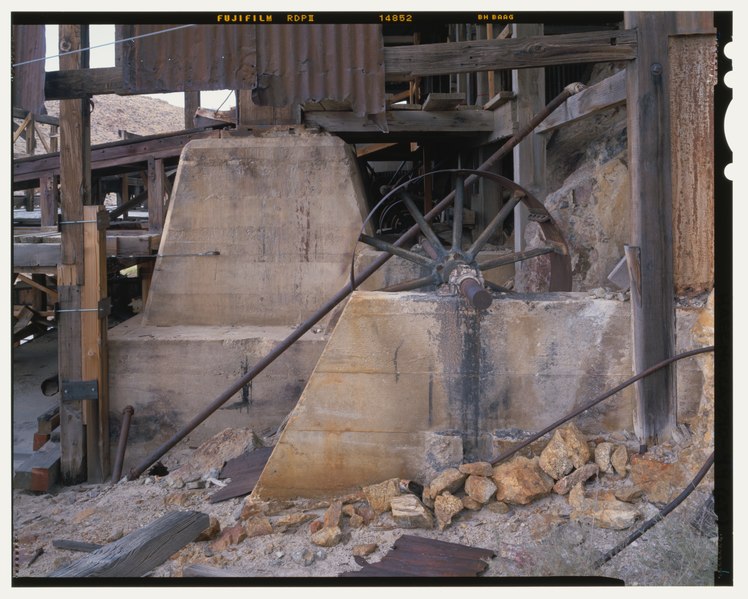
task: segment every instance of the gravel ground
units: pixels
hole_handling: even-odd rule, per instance
[[[147,575],[154,578],[181,577],[184,568],[191,564],[202,564],[237,572],[249,578],[280,577],[330,577],[360,569],[352,554],[353,546],[376,542],[377,550],[365,559],[377,563],[403,533],[494,550],[497,556],[490,560],[482,577],[533,576],[606,576],[622,580],[627,585],[676,585],[711,586],[717,563],[717,529],[709,503],[712,485],[708,477],[679,508],[602,567],[595,569],[591,563],[634,531],[605,530],[570,518],[571,509],[567,497],[553,494],[525,506],[512,506],[503,514],[495,502],[478,511],[462,511],[444,531],[399,528],[388,512],[364,526],[353,529],[344,515],[341,543],[328,549],[312,545],[308,522],[295,529],[247,539],[222,551],[213,551],[210,541],[191,543]],[[175,509],[202,511],[219,520],[222,529],[237,524],[246,498],[237,498],[214,504],[207,500],[216,487],[190,491],[178,487],[172,475],[161,477],[147,476],[131,482],[123,481],[116,485],[83,485],[55,489],[52,493],[40,494],[15,490],[13,497],[14,543],[18,560],[15,575],[21,577],[44,577],[85,554],[52,547],[54,538],[107,544]],[[328,502],[300,500],[272,504],[268,514],[272,523],[284,515],[303,512],[322,518]],[[605,475],[585,485],[588,498],[615,486],[617,478]],[[166,463],[172,470],[189,458],[191,450],[175,448]],[[642,500],[637,505],[644,519],[654,517],[659,507]],[[29,565],[30,555],[39,554]]]

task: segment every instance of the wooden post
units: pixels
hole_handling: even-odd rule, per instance
[[[105,313],[93,311],[99,308],[100,302],[107,297],[106,244],[106,231],[104,222],[98,215],[105,215],[106,209],[102,206],[84,206],[84,262],[85,282],[82,291],[82,308],[87,311],[81,313],[82,331],[81,337],[82,361],[82,380],[98,382],[98,399],[84,401],[84,420],[86,424],[87,470],[89,482],[103,482],[109,474],[109,433],[107,317]]]
[[[191,129],[195,128],[194,118],[197,110],[200,106],[200,91],[186,91],[184,94],[184,129]]]
[[[634,369],[637,373],[673,355],[674,343],[673,263],[672,256],[672,199],[669,90],[668,31],[665,13],[627,12],[624,19],[626,29],[637,28],[638,57],[627,64],[628,146],[632,201],[631,247],[627,249],[627,258],[632,284],[631,300],[633,323]],[[670,366],[636,383],[637,400],[634,418],[635,431],[642,446],[656,444],[668,438],[676,423],[675,371]]]
[[[80,381],[82,376],[81,341],[81,287],[84,275],[83,260],[83,224],[62,224],[61,229],[61,254],[58,269],[58,287],[60,310],[58,325],[58,361],[59,373],[63,388],[60,407],[61,451],[61,476],[63,484],[78,484],[86,479],[86,455],[85,436],[81,401],[66,401],[64,391],[66,383]],[[61,141],[60,170],[62,221],[83,221],[83,204],[90,204],[90,130],[88,99],[60,100],[60,135]],[[60,50],[64,52],[81,48],[82,34],[80,25],[61,24],[59,30]],[[60,70],[80,68],[84,55],[76,53],[60,56]]]
[[[58,220],[58,214],[59,194],[55,175],[50,172],[40,177],[40,206],[41,214],[40,225],[43,227],[56,227]]]
[[[149,223],[149,232],[155,232],[162,231],[164,222],[164,166],[163,159],[155,159],[151,157],[148,161],[148,201]]]
[[[121,177],[121,191],[119,197],[118,206],[125,204],[129,201],[129,179],[127,173]],[[128,211],[124,211],[122,216],[125,220],[128,215]]]
[[[673,272],[676,294],[700,294],[714,287],[714,132],[715,128],[714,109],[714,87],[717,82],[717,45],[712,12],[684,13],[667,13],[673,20],[669,48],[670,118],[671,130],[679,132],[672,137],[673,231]]]
[[[251,128],[260,127],[268,127],[273,125],[294,124],[299,121],[300,115],[298,110],[291,106],[280,107],[266,106],[258,106],[253,102],[251,90],[238,90],[236,94],[237,98],[237,127]]]
[[[27,155],[32,156],[35,154],[36,145],[35,130],[35,122],[33,114],[29,112],[30,119],[25,129],[26,143],[26,151]],[[25,207],[26,211],[34,212],[34,203],[35,189],[30,189],[25,192]]]
[[[514,171],[514,180],[521,185],[542,202],[545,195],[545,136],[532,133],[513,149]],[[522,127],[545,106],[545,76],[543,68],[512,70],[512,86],[516,96],[517,126]],[[525,247],[524,236],[528,212],[525,204],[521,203],[514,209],[514,247],[516,252],[524,251]],[[540,35],[544,33],[542,24],[514,24],[512,37],[517,38]],[[516,263],[515,268],[515,284],[521,280],[521,263]]]

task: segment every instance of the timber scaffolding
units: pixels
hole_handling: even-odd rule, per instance
[[[694,184],[693,156],[708,166],[707,187],[713,183],[713,118],[686,142],[671,138],[673,115],[688,111],[690,92],[715,84],[676,50],[685,45],[713,48],[716,34],[712,13],[628,13],[599,24],[599,30],[555,31],[540,24],[462,24],[445,26],[434,36],[418,31],[402,36],[402,27],[366,26],[354,35],[337,25],[304,26],[322,42],[338,38],[366,46],[359,70],[377,83],[364,85],[358,79],[342,90],[329,85],[320,91],[294,78],[288,66],[310,61],[312,73],[323,64],[300,54],[283,54],[282,36],[303,37],[302,29],[291,26],[243,26],[242,34],[230,27],[194,26],[181,34],[228,44],[233,36],[249,36],[259,67],[281,69],[281,85],[236,67],[237,79],[227,79],[235,64],[211,78],[210,62],[227,49],[224,44],[187,75],[186,59],[176,66],[168,83],[148,77],[165,65],[164,46],[133,43],[117,53],[115,68],[88,68],[87,51],[61,55],[59,72],[42,73],[44,98],[61,100],[59,127],[61,150],[14,160],[13,190],[40,189],[41,226],[37,235],[21,229],[14,240],[14,272],[35,291],[56,300],[54,309],[42,313],[56,316],[60,347],[67,348],[59,357],[61,450],[60,474],[64,484],[107,479],[109,472],[109,425],[106,336],[107,259],[142,264],[144,295],[168,205],[171,177],[183,146],[194,138],[254,135],[272,126],[319,128],[355,145],[361,162],[413,160],[426,173],[445,163],[465,169],[483,168],[493,147],[524,133],[509,162],[494,165],[542,200],[547,190],[544,182],[546,134],[612,106],[627,105],[632,204],[631,242],[626,255],[632,282],[635,373],[673,356],[673,290],[694,282],[694,267],[684,256],[690,248],[713,243],[711,220],[687,231],[679,227],[679,215],[694,214],[697,194],[683,193]],[[186,131],[90,146],[88,101],[91,95],[144,93],[184,91]],[[668,436],[675,422],[675,397],[672,370],[663,369],[637,387],[636,432],[643,446]],[[625,69],[567,98],[540,122],[532,122],[548,99],[585,72],[584,66],[602,62],[625,63]],[[14,117],[24,120],[15,133],[33,139],[33,121],[44,122],[37,96],[14,91]],[[221,114],[200,109],[200,89],[237,89],[237,110]],[[478,234],[501,207],[482,187],[472,202]],[[60,49],[76,51],[88,47],[87,25],[60,25]],[[149,221],[130,231],[114,231],[115,217],[147,200]],[[523,252],[528,213],[521,203],[514,212],[515,252]],[[104,218],[105,179],[118,176],[119,208]],[[441,204],[429,176],[423,179],[424,213]],[[119,39],[155,31],[142,26],[118,26]],[[713,288],[713,267],[707,264],[696,285]],[[349,74],[355,71],[350,52],[335,65]],[[130,198],[128,177],[141,181]],[[23,67],[17,67],[16,89],[23,85]],[[175,47],[191,48],[182,37]],[[260,91],[245,89],[256,80]],[[274,42],[262,45],[263,36],[273,37]]]

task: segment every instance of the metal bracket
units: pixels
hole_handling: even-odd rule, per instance
[[[99,395],[98,380],[91,380],[87,381],[62,381],[62,401],[98,400]]]

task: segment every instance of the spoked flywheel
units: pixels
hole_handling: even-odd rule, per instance
[[[449,290],[464,296],[474,308],[481,310],[488,308],[494,298],[487,288],[482,272],[547,254],[550,254],[550,291],[569,291],[571,287],[571,268],[568,247],[562,235],[542,203],[520,186],[509,179],[486,171],[460,169],[435,171],[418,177],[394,189],[381,200],[380,204],[395,194],[399,196],[416,223],[423,238],[421,244],[427,256],[363,233],[358,239],[378,250],[387,252],[430,270],[430,274],[387,287],[385,291],[407,291],[434,285],[447,286]],[[428,222],[434,215],[430,213],[424,216],[407,190],[407,186],[424,177],[442,173],[451,173],[457,176],[454,192],[454,209],[451,244],[446,246]],[[466,184],[472,183],[477,177],[486,177],[511,192],[510,198],[472,244],[465,249],[462,242],[464,197]],[[539,223],[545,243],[540,247],[481,260],[481,252],[495,233],[502,228],[505,221],[520,202],[524,203],[529,213],[528,220]]]

